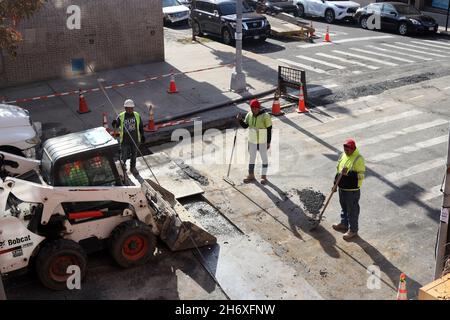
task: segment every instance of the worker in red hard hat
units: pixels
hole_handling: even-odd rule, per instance
[[[335,179],[335,184],[337,179],[342,172],[342,176],[338,183],[339,191],[339,198],[342,211],[341,212],[341,222],[332,226],[334,230],[345,232],[343,236],[344,240],[349,240],[358,235],[358,222],[360,210],[359,202],[360,196],[360,189],[364,180],[365,168],[365,161],[356,146],[356,141],[352,139],[348,139],[344,142],[343,147],[344,151],[339,158],[337,165],[337,171]]]
[[[249,153],[250,157],[247,177],[244,179],[244,183],[249,183],[255,181],[254,171],[257,152],[259,151],[262,161],[261,183],[265,185],[268,181],[267,179],[268,163],[268,156],[267,152],[270,147],[272,132],[272,125],[271,116],[262,108],[260,103],[256,98],[250,101],[251,112],[250,110],[243,118],[241,114],[237,116],[241,126],[244,128],[249,128]]]

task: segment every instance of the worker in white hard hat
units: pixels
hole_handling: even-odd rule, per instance
[[[119,127],[120,140],[121,146],[121,159],[126,167],[126,162],[129,157],[130,159],[130,171],[137,174],[136,167],[137,146],[140,144],[145,142],[144,132],[140,114],[134,110],[135,104],[133,100],[127,99],[124,103],[125,111],[121,112],[117,118],[117,119],[112,122],[112,126],[116,128]]]

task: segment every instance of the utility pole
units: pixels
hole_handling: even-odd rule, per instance
[[[245,75],[242,70],[242,26],[243,0],[236,0],[236,15],[237,13],[236,28],[235,38],[236,46],[236,51],[235,70],[232,75],[231,79],[230,90],[237,92],[241,92],[246,90],[246,80]]]
[[[449,219],[450,197],[450,127],[449,130],[449,141],[447,158],[446,173],[445,183],[444,190],[443,203],[440,218],[439,231],[437,243],[437,247],[434,279],[439,279],[442,275],[445,259],[448,255],[450,250],[448,250],[447,245],[449,242]]]

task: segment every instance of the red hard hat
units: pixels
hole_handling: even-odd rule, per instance
[[[357,149],[356,148],[356,143],[354,139],[348,139],[344,142],[344,146],[347,146],[353,150]]]
[[[250,101],[250,106],[251,108],[255,108],[260,109],[261,107],[260,102],[256,99],[254,99]]]

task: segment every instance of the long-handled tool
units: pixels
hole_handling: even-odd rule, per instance
[[[236,129],[233,143],[231,155],[228,168],[227,175],[227,176],[223,178],[223,180],[233,186],[235,185],[233,181],[230,179],[229,178],[230,171],[233,157],[234,152],[236,144],[238,130]]]
[[[343,171],[342,171],[337,178],[333,187],[330,194],[329,194],[325,203],[320,214],[319,215],[318,219],[314,220],[310,229],[310,230],[314,230],[320,223],[322,219],[324,213],[327,207],[328,206],[333,195],[336,191],[339,183],[344,173]]]

